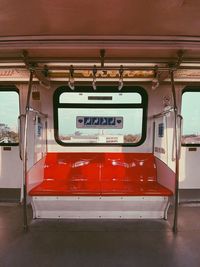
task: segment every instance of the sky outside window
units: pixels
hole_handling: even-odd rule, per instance
[[[18,126],[19,106],[19,96],[17,92],[15,91],[0,91],[0,144],[9,143],[17,143],[18,141]]]
[[[141,93],[135,92],[118,93],[106,92],[64,92],[60,94],[59,99],[58,115],[58,138],[64,143],[87,143],[107,143],[111,142],[122,143],[138,143],[142,137],[143,125],[143,101]],[[95,120],[100,122],[102,120],[109,122],[109,118],[116,122],[114,126],[110,128],[109,123],[103,126],[99,123],[97,127],[92,121]],[[87,119],[91,122],[89,127],[82,123]],[[81,106],[82,104],[87,105],[86,107]],[[74,103],[76,107],[72,108]],[[101,104],[101,108],[97,106]]]

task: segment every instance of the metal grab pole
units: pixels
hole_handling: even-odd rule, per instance
[[[178,157],[180,161],[181,153],[181,144],[182,130],[182,126],[183,118],[179,113],[177,116],[180,122],[179,127],[179,132],[180,130],[179,134],[179,138],[178,141],[179,139],[178,146]]]
[[[32,86],[33,76],[34,71],[32,70],[30,70],[30,74],[28,90],[26,106],[25,114],[25,118],[24,135],[24,141],[23,160],[23,225],[25,231],[29,230],[28,229],[27,212],[27,183],[26,179],[27,169],[27,139],[28,121],[28,117],[30,102]]]
[[[26,115],[22,114],[18,117],[18,127],[19,131],[18,129],[19,135],[19,156],[22,161],[22,145],[21,147],[22,140],[22,136],[21,131],[22,127],[21,123],[22,125],[21,120],[23,118],[25,118],[25,116]]]
[[[45,141],[46,151],[45,151],[47,155],[48,149],[48,140],[47,142],[48,135],[48,131],[47,133],[48,127],[48,123],[47,118],[46,116],[45,125]]]
[[[174,136],[175,154],[175,198],[174,203],[175,201],[174,213],[173,232],[176,233],[177,233],[178,229],[177,225],[178,219],[178,203],[179,185],[179,150],[177,136],[177,126],[178,110],[177,105],[175,88],[174,81],[174,72],[172,69],[170,72],[171,81],[171,85],[172,93],[174,104],[174,117],[175,115],[174,122]]]
[[[152,152],[154,155],[155,143],[155,129],[156,125],[155,121],[153,121],[153,125],[152,136],[153,137],[152,140]]]

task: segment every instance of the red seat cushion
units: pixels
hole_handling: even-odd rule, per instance
[[[85,181],[79,181],[75,183],[70,184],[63,181],[50,180],[46,180],[34,188],[29,192],[29,195],[34,196],[70,196],[74,195],[95,196],[99,195],[104,196],[169,196],[173,193],[168,189],[156,182],[139,182],[135,183],[127,182],[118,182],[102,183],[96,184],[88,183]]]
[[[172,195],[172,192],[158,183],[156,175],[156,168],[154,155],[150,153],[48,153],[46,159],[44,169],[44,181],[34,188],[28,193],[32,196],[60,196],[83,195],[91,196],[100,195],[104,195],[111,196],[115,195],[132,196],[168,196]]]

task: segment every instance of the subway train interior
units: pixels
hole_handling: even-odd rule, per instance
[[[190,266],[195,267],[200,265],[199,247],[200,241],[200,22],[199,18],[200,2],[196,0],[141,1],[121,0],[94,1],[88,0],[26,1],[0,0],[0,205],[0,267],[23,266],[120,266],[170,266],[179,267]]]

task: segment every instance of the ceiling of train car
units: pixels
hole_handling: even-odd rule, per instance
[[[158,0],[154,1],[150,0],[103,0],[99,1],[89,0],[49,0],[36,0],[32,1],[22,0],[18,1],[14,0],[0,0],[0,23],[4,26],[0,28],[0,36],[50,36],[54,35],[75,36],[200,36],[200,22],[199,18],[200,4],[199,0],[167,0],[169,1]]]
[[[103,0],[99,1],[91,0],[29,0],[0,0],[0,81],[11,80],[28,80],[29,74],[26,69],[35,64],[42,68],[52,62],[59,62],[64,67],[60,72],[51,70],[48,74],[51,80],[66,79],[66,68],[68,76],[70,64],[82,63],[87,64],[100,64],[100,50],[105,49],[105,65],[111,63],[125,64],[132,63],[153,63],[155,67],[159,64],[167,66],[171,63],[176,63],[178,59],[178,52],[182,50],[184,62],[193,62],[200,64],[200,0],[170,0],[166,1],[160,0]],[[138,79],[142,78],[147,80],[155,77],[155,69],[145,72],[140,69],[130,72],[124,73],[125,78]],[[177,78],[189,78],[200,80],[200,74],[197,70],[191,75],[191,71],[179,70]],[[23,69],[15,68],[6,68],[10,62],[24,62]],[[92,71],[88,77],[87,70],[76,74],[78,78],[92,78]],[[105,75],[98,72],[99,77],[105,78]],[[26,50],[27,57],[23,57]],[[64,65],[62,63],[68,64],[68,68]],[[111,72],[109,78],[113,77]]]
[[[200,22],[199,18],[200,6],[200,0],[167,0],[169,1],[158,0],[154,1],[150,0],[103,0],[99,1],[89,0],[50,0],[36,0],[32,1],[22,0],[18,1],[14,0],[0,0],[0,58],[6,55],[11,56],[20,56],[22,49],[29,50],[29,57],[47,57],[92,58],[99,57],[99,48],[106,48],[106,54],[107,58],[159,57],[176,57],[177,50],[182,49],[186,51],[187,57],[200,57],[199,43],[200,39]],[[193,47],[197,42],[198,46]]]

